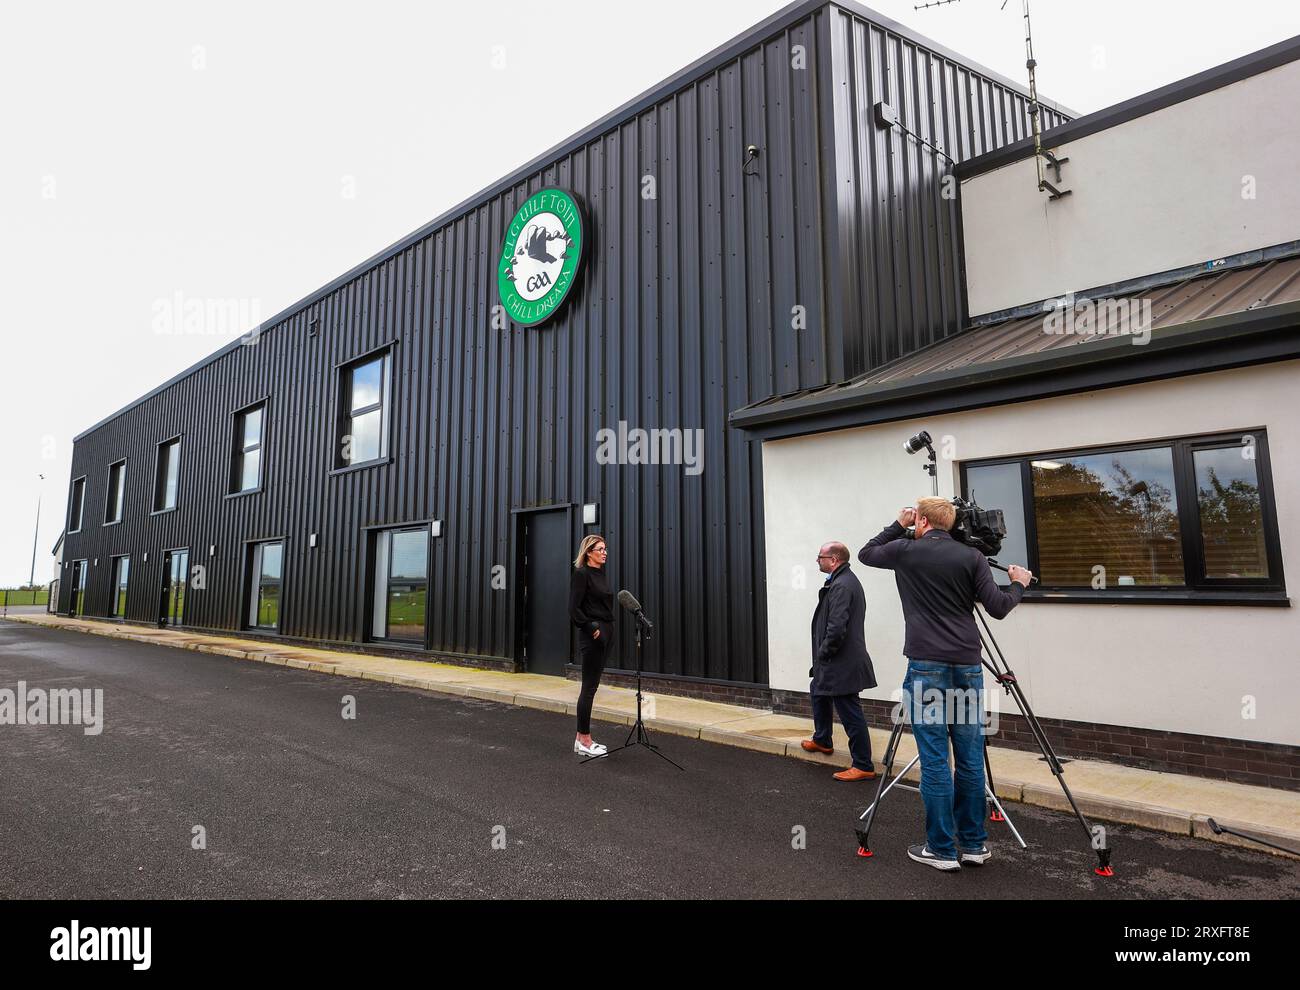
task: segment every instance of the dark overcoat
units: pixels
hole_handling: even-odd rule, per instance
[[[872,663],[865,644],[865,594],[859,581],[846,561],[837,568],[819,591],[819,600],[812,622],[812,695],[843,695],[854,694],[877,685]]]

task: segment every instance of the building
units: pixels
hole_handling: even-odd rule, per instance
[[[664,688],[765,697],[768,677],[759,446],[726,426],[729,412],[774,393],[839,381],[962,329],[957,202],[942,196],[940,160],[898,129],[886,134],[871,122],[874,103],[888,101],[912,130],[967,159],[1027,135],[1029,102],[1023,89],[854,4],[797,2],[385,250],[76,438],[61,609],[88,615],[379,648],[562,674],[572,653],[563,614],[568,565],[581,534],[598,530],[610,540],[612,575],[647,606],[660,629],[644,656]],[[509,226],[545,190],[560,190],[579,213],[581,268],[563,273],[567,297],[546,323],[528,286],[507,300],[502,247]],[[641,464],[640,430],[663,442],[690,441],[691,462]],[[855,231],[878,227],[873,278],[863,276]]]
[[[770,680],[778,705],[806,705],[806,591],[792,576],[829,532],[866,540],[930,484],[901,443],[923,428],[935,438],[940,492],[1005,510],[1009,532],[1003,560],[1028,563],[1042,583],[995,633],[1060,752],[1300,790],[1300,620],[1287,595],[1285,576],[1300,574],[1300,445],[1300,195],[1292,178],[1300,141],[1292,110],[1300,93],[1299,37],[1044,133],[1043,144],[1062,165],[1048,180],[1069,194],[1055,200],[1039,189],[1035,149],[1023,141],[958,163],[968,318],[964,332],[828,388],[804,389],[754,403],[732,415],[733,425],[761,438]],[[869,693],[879,715],[903,673],[902,624],[890,574],[862,569],[871,608],[867,633],[883,688]],[[827,463],[839,464],[843,482],[818,495],[816,515],[806,512],[808,475]],[[1003,709],[1001,734],[1027,743],[1023,721]]]
[[[1300,48],[1292,42],[1087,118],[1045,101],[1040,116],[1070,194],[1053,202],[1037,187],[1025,89],[853,3],[797,2],[335,280],[76,438],[59,610],[123,621],[167,624],[565,675],[574,645],[564,613],[569,563],[584,532],[606,535],[615,585],[634,591],[658,626],[643,656],[655,690],[756,702],[795,712],[806,706],[807,624],[816,590],[811,558],[825,538],[861,543],[928,484],[899,442],[922,426],[942,440],[941,485],[1006,509],[1028,561],[1052,580],[999,631],[1038,708],[1073,752],[1103,736],[1112,758],[1295,787],[1294,679],[1283,656],[1292,616],[1281,573],[1297,552],[1297,508],[1273,500],[1287,489],[1286,393],[1294,381],[1294,199],[1278,198],[1276,170],[1295,146],[1279,106]],[[1166,440],[1179,475],[1135,474],[1124,512],[1142,520],[1143,561],[1057,543],[1023,479],[1058,451],[1064,478],[1087,481],[1080,459],[1099,448],[1145,448]],[[1185,472],[1250,430],[1255,488],[1265,574],[1173,585],[1171,575],[1192,553],[1169,533],[1172,490],[1187,533],[1193,525]],[[1223,168],[1240,167],[1232,149],[1268,152],[1247,170],[1273,198],[1231,239],[1232,203],[1207,218],[1187,206]],[[1043,305],[1074,289],[1069,319],[1095,299],[1139,304],[1123,339],[1042,331]],[[866,577],[874,608],[868,638],[886,686],[901,677],[901,623],[889,575]],[[1116,162],[1138,172],[1168,227],[1152,238],[1114,174]],[[1137,649],[1184,653],[1202,688],[1167,688],[1168,663],[1142,668]],[[1258,698],[1257,717],[1232,720],[1208,686]],[[1214,102],[1220,144],[1178,114],[1200,99]],[[1212,751],[1198,766],[1149,741],[1171,737]],[[1077,559],[1114,577],[1103,589],[1071,587]],[[1245,645],[1258,657],[1229,677],[1218,651]],[[1147,347],[1134,347],[1148,296],[1159,311]],[[1264,302],[1223,295],[1251,277]],[[1047,641],[1064,654],[1057,665],[1027,654]],[[1118,744],[1098,723],[1149,734]],[[631,665],[630,629],[621,629],[618,656]],[[1111,652],[1097,661],[1080,648],[1091,638]],[[1062,251],[1062,223],[1086,243]],[[1175,152],[1151,152],[1151,125]],[[1018,469],[1023,520],[1012,511]],[[1222,564],[1244,567],[1242,544]]]

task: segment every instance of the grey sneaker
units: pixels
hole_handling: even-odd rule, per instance
[[[991,853],[986,845],[982,845],[980,848],[971,850],[959,850],[960,863],[963,865],[969,865],[978,866],[982,865],[991,858]]]
[[[917,862],[922,863],[937,869],[947,871],[960,870],[960,862],[956,859],[943,859],[935,855],[924,845],[909,846],[908,853],[909,858]]]

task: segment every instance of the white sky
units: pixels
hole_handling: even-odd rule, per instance
[[[44,493],[35,573],[40,584],[52,577],[49,551],[64,523],[73,436],[222,345],[230,336],[156,333],[159,300],[240,300],[251,324],[270,316],[785,5],[777,0],[657,0],[649,4],[602,0],[498,0],[476,3],[227,2],[11,4],[0,41],[0,321],[0,385],[8,444],[0,495],[0,588],[25,582],[30,568],[36,499]],[[1033,0],[1040,93],[1084,114],[1300,33],[1300,4],[1281,0]],[[968,0],[916,12],[912,0],[880,0],[868,5],[1003,75],[1024,82],[1021,0]],[[493,67],[497,45],[504,51],[505,69]]]

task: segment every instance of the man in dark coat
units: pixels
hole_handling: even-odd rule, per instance
[[[848,548],[841,542],[829,542],[822,547],[817,559],[820,571],[828,575],[822,588],[812,622],[812,682],[810,691],[814,725],[813,738],[802,742],[803,750],[833,754],[832,711],[837,714],[847,733],[852,761],[851,767],[833,775],[837,780],[856,781],[875,777],[869,734],[858,693],[877,684],[870,658],[865,645],[865,597],[861,584],[850,569]]]

